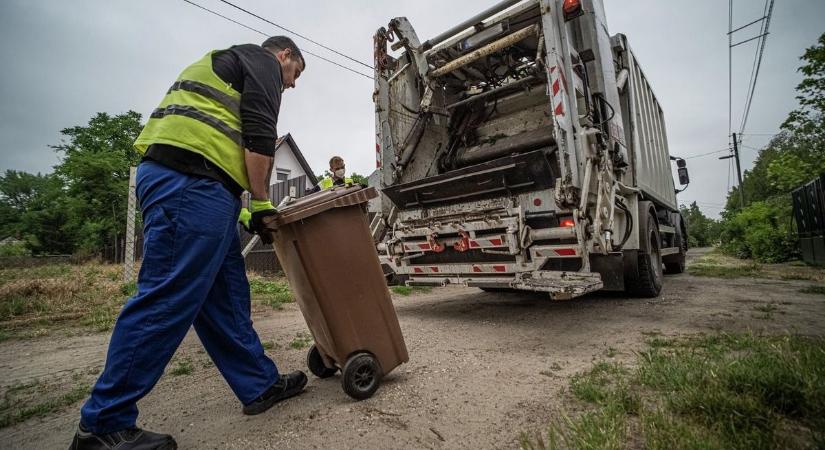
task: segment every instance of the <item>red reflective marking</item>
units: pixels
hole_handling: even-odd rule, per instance
[[[501,246],[502,244],[502,240],[500,239],[491,239],[490,241],[492,245],[497,246]]]
[[[431,248],[429,244],[427,243],[421,243],[423,244],[418,244],[419,249],[424,250],[428,250]]]
[[[420,268],[416,267],[415,269],[414,267],[414,272],[417,273],[423,273],[423,270]]]
[[[554,97],[559,92],[560,88],[560,80],[558,79],[556,79],[552,86],[553,93]]]
[[[535,198],[533,201],[534,206],[538,207],[542,205],[542,200],[539,198]]]
[[[554,110],[556,116],[557,115],[563,116],[564,114],[563,106],[560,102],[560,104],[556,106],[555,111]]]
[[[432,272],[437,273],[439,272],[439,268],[437,267],[431,266],[430,268]]]
[[[480,246],[477,241],[476,241],[472,240],[474,241],[469,241],[470,248],[471,247],[478,247]]]
[[[562,249],[555,249],[554,251],[560,256],[575,256],[576,254],[576,249],[574,248],[566,248]]]
[[[506,266],[504,265],[494,265],[493,267],[494,271],[499,272],[505,272],[506,270]]]
[[[473,266],[473,272],[482,272],[482,269],[481,268],[477,266]]]

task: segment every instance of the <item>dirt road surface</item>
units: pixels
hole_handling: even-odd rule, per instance
[[[601,293],[566,302],[553,302],[541,295],[486,293],[473,288],[448,287],[394,299],[410,354],[410,362],[390,374],[372,399],[356,403],[343,393],[338,376],[322,381],[311,376],[305,393],[255,417],[242,416],[239,404],[191,332],[172,361],[191,360],[192,373],[174,376],[167,372],[153,392],[140,402],[139,424],[151,430],[173,434],[182,449],[227,448],[515,448],[520,432],[539,432],[570,400],[564,394],[571,376],[601,359],[633,362],[634,354],[653,333],[667,336],[724,331],[817,334],[825,332],[825,297],[798,293],[799,289],[811,283],[747,278],[725,280],[684,275],[667,276],[663,294],[657,299],[634,299]],[[34,340],[13,340],[0,343],[0,384],[8,386],[44,377],[94,378],[104,360],[108,335],[98,334],[64,338],[45,337]],[[77,424],[80,403],[44,418],[35,418],[0,431],[0,448],[65,449]],[[288,304],[282,311],[268,311],[255,315],[255,325],[263,341],[275,343],[268,351],[282,370],[305,369],[305,349],[292,348],[289,343],[307,328],[296,305]]]

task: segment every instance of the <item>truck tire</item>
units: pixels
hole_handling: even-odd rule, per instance
[[[644,218],[644,226],[640,230],[640,240],[645,240],[640,245],[637,264],[638,270],[636,276],[628,279],[626,283],[627,290],[632,296],[648,298],[656,297],[660,294],[663,282],[663,264],[660,250],[661,244],[656,216],[650,209],[640,207],[640,219]]]
[[[670,255],[664,258],[665,274],[680,274],[685,271],[687,247],[687,237],[685,231],[684,224],[680,221],[676,228],[675,243],[679,248],[679,253],[674,255]]]

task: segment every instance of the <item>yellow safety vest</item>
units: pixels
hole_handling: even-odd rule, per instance
[[[185,68],[156,109],[152,113],[146,125],[133,145],[143,155],[151,144],[165,144],[185,149],[200,154],[227,173],[230,177],[246,190],[250,189],[243,151],[240,111],[241,94],[215,74],[212,65],[212,56],[218,49],[207,54],[200,60]]]

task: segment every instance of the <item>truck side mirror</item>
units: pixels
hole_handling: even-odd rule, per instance
[[[684,159],[678,159],[677,162],[679,181],[681,185],[686,185],[690,183],[688,171],[686,167],[686,163]]]
[[[690,182],[687,168],[682,167],[684,168],[679,168],[678,171],[679,181],[681,185],[686,185]]]

